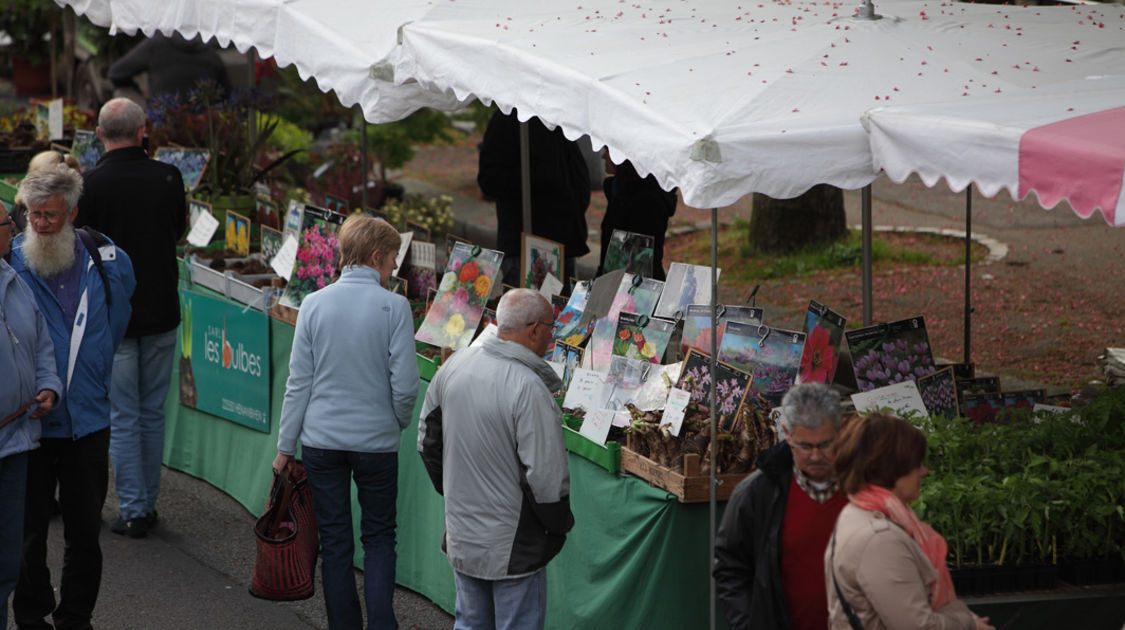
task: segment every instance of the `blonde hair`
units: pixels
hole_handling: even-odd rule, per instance
[[[341,252],[341,266],[356,265],[367,265],[374,253],[381,255],[397,251],[401,243],[401,237],[394,227],[382,219],[356,214],[346,219],[338,234]]]
[[[39,153],[32,157],[29,163],[27,173],[30,174],[47,168],[56,166],[60,164],[64,164],[81,175],[81,168],[79,162],[73,155],[63,154],[53,150],[48,150]],[[23,203],[22,196],[17,193],[13,201],[19,204]]]

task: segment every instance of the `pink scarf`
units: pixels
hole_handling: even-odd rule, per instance
[[[933,582],[931,589],[931,605],[934,610],[938,610],[954,600],[956,596],[946,562],[947,544],[943,537],[928,524],[919,519],[914,511],[889,490],[878,486],[868,485],[855,494],[849,495],[849,500],[858,507],[867,510],[882,513],[905,530],[920,546],[938,574],[938,578]]]

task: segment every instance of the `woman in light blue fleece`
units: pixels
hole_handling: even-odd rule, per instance
[[[330,629],[362,628],[362,617],[352,570],[354,550],[350,494],[351,478],[356,483],[361,511],[361,537],[364,549],[364,588],[369,628],[397,628],[392,606],[395,571],[395,514],[400,433],[410,422],[419,384],[414,346],[411,310],[406,299],[384,288],[393,269],[401,238],[392,226],[380,219],[357,215],[346,220],[339,233],[342,273],[338,281],[306,297],[299,310],[290,360],[290,371],[281,415],[275,471],[281,472],[293,461],[299,438],[313,499],[323,557],[322,583]]]

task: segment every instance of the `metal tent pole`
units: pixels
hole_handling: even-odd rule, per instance
[[[872,298],[872,193],[871,183],[862,189],[861,197],[862,203],[862,287],[862,314],[864,326],[871,326],[873,317]]]
[[[971,298],[971,286],[972,224],[971,220],[972,212],[972,183],[966,187],[965,210],[966,233],[965,238],[965,265],[964,314],[964,352],[963,363],[971,363],[971,315],[972,311]]]
[[[711,352],[710,369],[711,380],[710,397],[710,441],[711,459],[709,475],[709,547],[708,566],[710,566],[715,544],[717,518],[716,465],[719,457],[716,446],[717,436],[716,391],[717,371],[717,295],[718,291],[717,254],[717,236],[718,232],[717,215],[717,208],[711,208],[711,338],[710,348]],[[710,576],[710,587],[709,608],[710,630],[716,630],[716,620],[717,586],[714,577]]]
[[[532,215],[530,181],[529,131],[527,122],[521,122],[519,130],[520,153],[521,193],[522,211],[522,231],[532,235]]]
[[[362,105],[360,106],[361,122],[361,170],[362,174],[361,181],[361,211],[366,212],[368,205],[368,199],[367,195],[368,189],[368,164],[367,160],[368,154],[368,137],[367,122],[362,110]]]

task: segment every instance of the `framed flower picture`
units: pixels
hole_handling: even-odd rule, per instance
[[[481,319],[486,303],[499,276],[503,253],[458,242],[454,248],[434,300],[424,320],[416,333],[415,339],[429,344],[458,350],[468,346]]]
[[[719,361],[715,365],[716,413],[720,428],[729,428],[733,423],[746,398],[753,381],[753,375],[733,365]],[[710,415],[711,369],[711,356],[692,349],[684,359],[676,387],[689,393],[689,403],[685,417],[686,424],[689,416]]]
[[[283,238],[282,234],[279,230],[265,226],[261,226],[260,231],[260,244],[261,258],[263,262],[268,265],[271,260],[275,257],[280,250],[283,243]]]
[[[538,236],[526,233],[521,233],[521,287],[539,290],[546,276],[555,276],[561,285],[563,281],[564,246],[560,243]]]
[[[603,273],[620,269],[647,277],[652,276],[654,249],[654,236],[620,230],[613,230],[603,263]]]
[[[266,197],[256,197],[255,202],[256,206],[255,210],[257,223],[261,226],[264,226],[275,229],[280,229],[281,225],[281,218],[278,206],[273,200]]]
[[[245,257],[249,256],[250,234],[250,218],[229,210],[226,212],[225,233],[225,240],[226,248],[233,251],[239,256]]]
[[[798,382],[817,382],[829,384],[833,382],[840,355],[840,347],[843,341],[846,320],[842,315],[811,299],[806,315],[804,331],[807,336],[801,359],[801,365]]]
[[[78,161],[83,172],[95,166],[100,158],[105,152],[104,146],[97,136],[95,131],[89,130],[76,130],[70,152]]]
[[[919,316],[845,332],[852,359],[857,385],[861,392],[906,380],[914,380],[933,371],[935,366],[926,330],[924,317]]]
[[[344,220],[343,216],[325,209],[305,204],[301,212],[302,220],[302,227],[299,234],[296,262],[281,300],[282,305],[298,308],[307,295],[328,285],[336,279],[340,253],[337,233]]]
[[[917,379],[917,385],[924,405],[930,415],[951,418],[956,417],[958,413],[958,401],[954,369],[950,367],[945,367]]]

